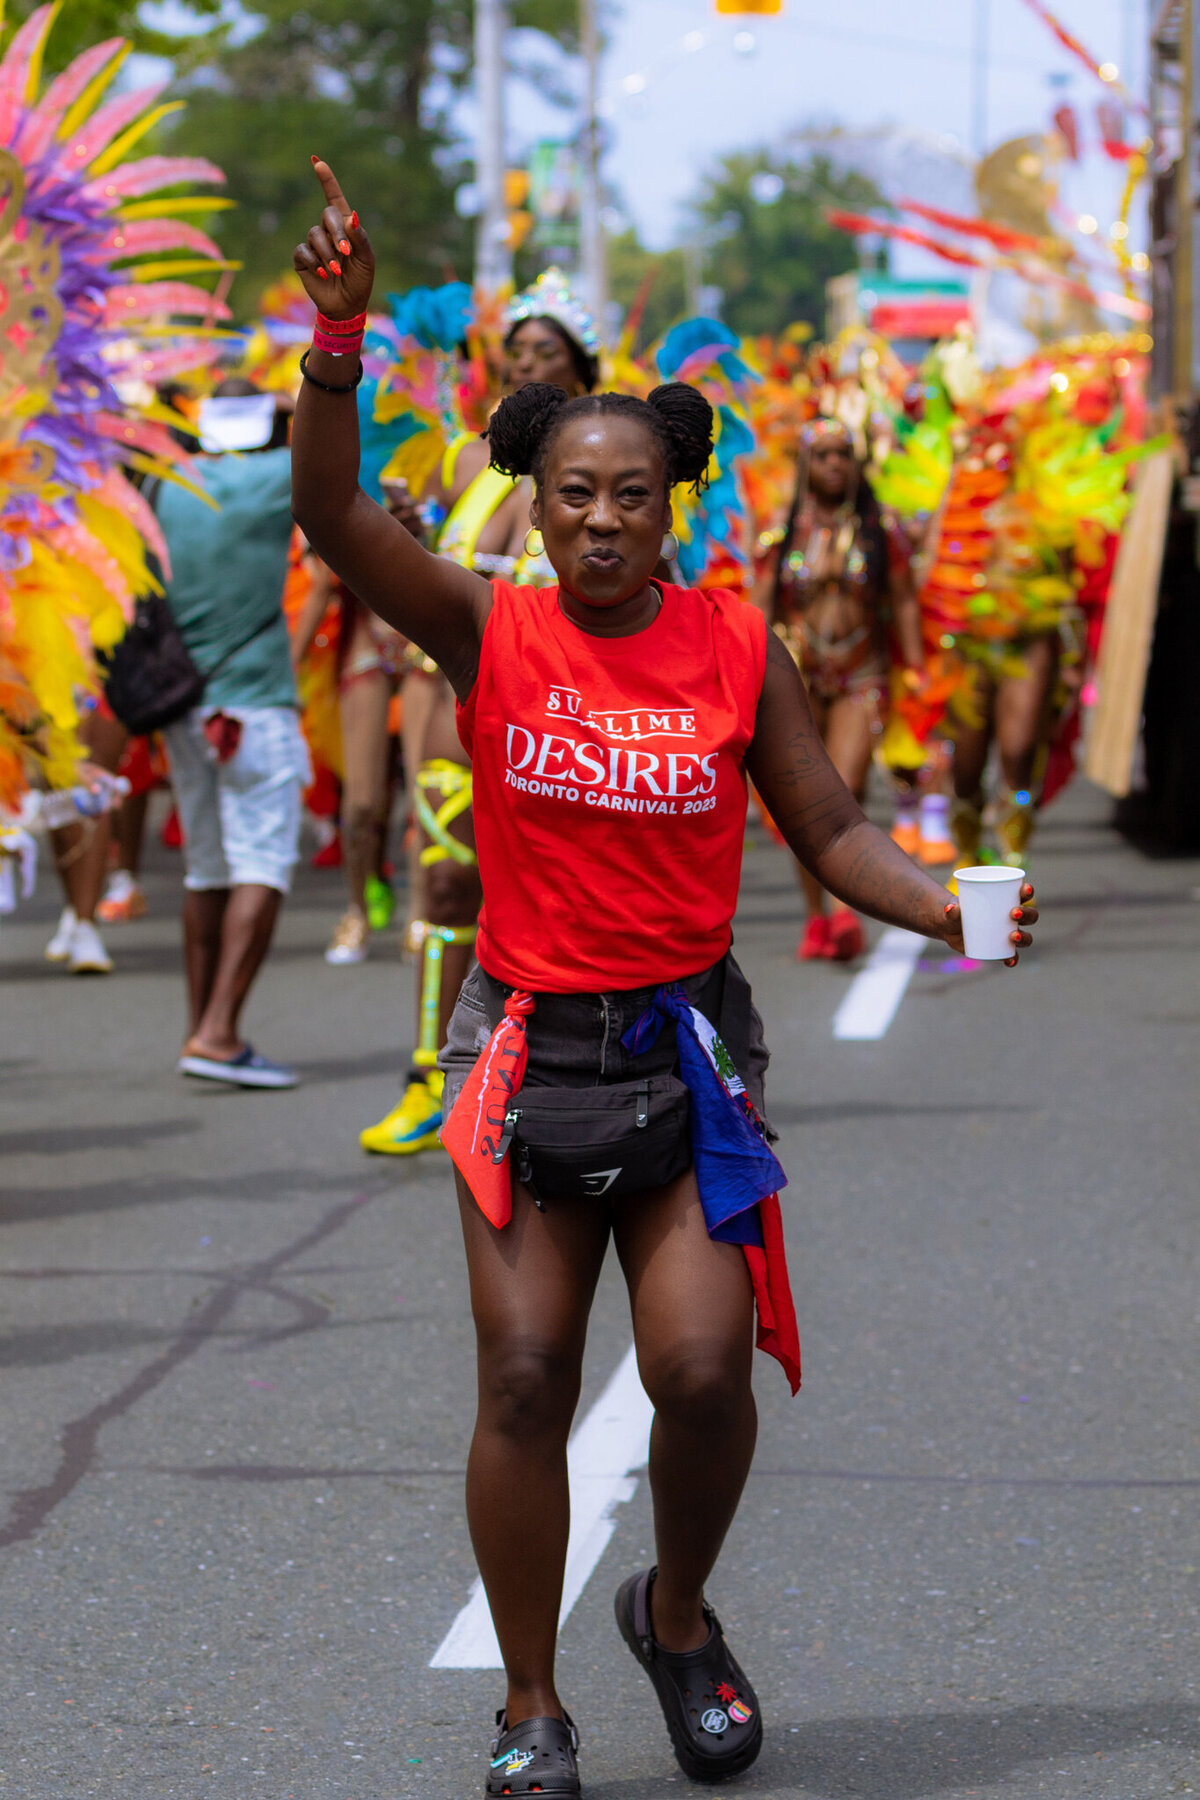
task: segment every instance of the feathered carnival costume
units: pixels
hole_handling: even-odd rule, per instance
[[[389,297],[389,314],[372,322],[365,349],[367,376],[359,391],[365,487],[382,474],[403,478],[418,496],[458,443],[483,431],[503,389],[504,341],[525,320],[549,318],[600,368],[599,388],[645,396],[659,381],[684,380],[699,386],[715,407],[717,444],[706,490],[695,496],[679,490],[674,497],[680,576],[689,583],[744,586],[746,555],[737,534],[744,503],[734,465],[753,448],[746,396],[757,378],[739,354],[737,337],[717,321],[695,318],[672,328],[656,351],[636,359],[627,338],[607,353],[591,316],[561,270],[551,267],[507,303],[472,293],[461,283]],[[451,520],[433,519],[441,550],[460,559],[470,551]],[[511,578],[538,584],[555,579],[543,557],[519,558]]]
[[[208,161],[154,155],[128,160],[134,147],[174,105],[156,105],[162,85],[104,99],[130,48],[117,38],[88,49],[42,90],[40,64],[57,6],[42,6],[15,34],[0,64],[0,809],[15,810],[30,782],[49,788],[71,787],[82,752],[75,733],[81,702],[99,685],[93,654],[121,638],[135,597],[156,585],[145,561],[148,546],[167,568],[167,553],[157,522],[126,472],[181,479],[188,460],[170,433],[180,417],[153,399],[156,386],[213,358],[228,309],[184,276],[231,267],[211,239],[180,215],[216,210],[228,202],[162,190],[225,179]]]
[[[1024,672],[1024,645],[1040,634],[1057,634],[1070,683],[1059,693],[1055,734],[1042,750],[1034,791],[1000,798],[994,810],[1004,853],[1019,860],[1031,833],[1035,810],[1070,778],[1079,726],[1078,699],[1081,677],[1095,658],[1119,535],[1131,502],[1127,481],[1132,464],[1162,444],[1145,438],[1144,387],[1148,341],[1141,333],[1123,337],[1099,335],[1044,348],[1016,369],[981,370],[963,336],[937,347],[926,363],[915,417],[898,420],[896,443],[874,478],[879,498],[924,525],[918,567],[928,678],[924,691],[903,703],[905,728],[922,744],[940,724],[973,723],[974,670],[981,667],[995,677]]]

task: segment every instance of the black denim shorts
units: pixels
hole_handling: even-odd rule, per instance
[[[527,1023],[528,1061],[524,1081],[526,1086],[582,1088],[679,1073],[674,1021],[666,1021],[653,1048],[636,1057],[627,1053],[621,1038],[645,1011],[657,989],[644,987],[605,993],[535,995],[536,1006]],[[749,985],[731,953],[718,964],[679,983],[689,1002],[717,1027],[761,1117],[765,1118],[763,1082],[769,1058],[760,1017],[753,1004]],[[469,971],[450,1021],[447,1042],[437,1061],[446,1075],[442,1115],[447,1116],[514,989],[492,978],[476,962]]]

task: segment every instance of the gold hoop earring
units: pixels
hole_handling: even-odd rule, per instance
[[[524,554],[530,561],[535,560],[544,555],[544,541],[540,530],[532,526],[526,533],[524,541]]]
[[[670,529],[664,536],[662,543],[660,554],[662,560],[668,563],[676,562],[680,552],[680,543],[674,530]]]

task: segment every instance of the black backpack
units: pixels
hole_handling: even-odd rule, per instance
[[[131,734],[141,736],[166,728],[200,704],[207,683],[240,651],[273,625],[279,615],[273,612],[207,671],[201,671],[188,650],[164,594],[150,593],[137,600],[134,616],[124,637],[109,652],[97,652],[104,674],[104,694],[113,713]],[[144,497],[153,509],[160,483],[152,479],[143,490]],[[163,572],[152,554],[147,563],[160,582]]]

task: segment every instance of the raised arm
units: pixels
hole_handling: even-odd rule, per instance
[[[747,762],[748,772],[792,851],[831,893],[858,911],[963,949],[958,907],[947,899],[946,890],[922,871],[887,835],[870,823],[836,771],[820,739],[798,671],[783,645],[768,633],[766,673]],[[1022,890],[1021,920],[1014,920],[1013,951],[1033,940],[1020,926],[1037,922],[1032,886]]]
[[[313,548],[357,596],[389,624],[414,641],[441,666],[461,698],[475,682],[483,630],[491,605],[491,585],[470,571],[426,551],[405,526],[369,498],[358,484],[360,451],[356,395],[357,355],[337,355],[315,347],[308,353],[307,373],[297,405],[292,441],[293,513]],[[320,222],[294,252],[294,266],[312,300],[328,319],[347,322],[367,313],[375,266],[369,240],[328,165],[314,156],[313,167],[327,203]]]

